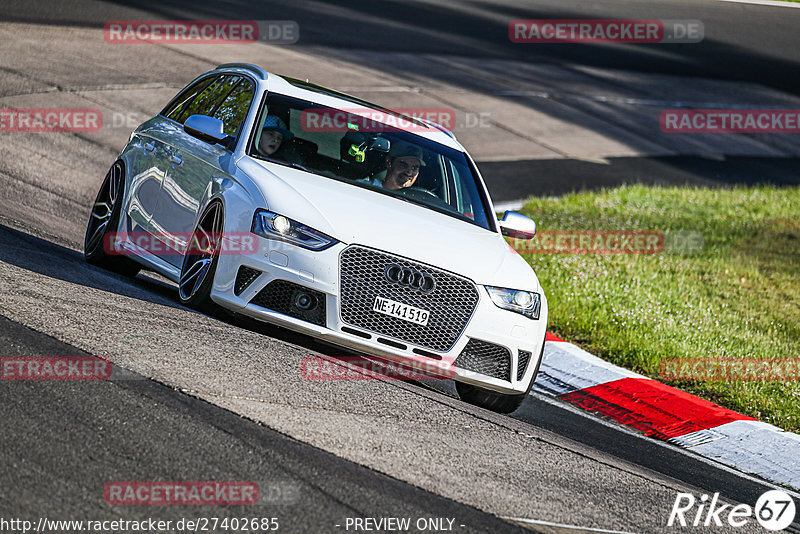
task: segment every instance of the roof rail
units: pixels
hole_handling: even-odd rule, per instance
[[[268,73],[262,68],[255,65],[244,63],[225,63],[227,64],[222,64],[216,67],[216,69],[237,68],[248,70],[256,74],[259,78],[264,79],[268,79]]]
[[[417,119],[423,122],[429,126],[437,129],[449,136],[451,139],[456,139],[454,133],[450,130],[435,122],[431,120],[419,118]]]

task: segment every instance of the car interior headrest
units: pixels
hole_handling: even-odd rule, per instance
[[[385,163],[385,156],[388,152],[390,144],[388,139],[379,136],[375,134],[370,134],[353,130],[348,130],[340,141],[340,157],[342,164],[342,170],[349,176],[354,179],[364,178],[379,169]]]

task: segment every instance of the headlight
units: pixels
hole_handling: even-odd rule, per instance
[[[491,298],[495,305],[501,308],[519,313],[531,319],[539,319],[541,302],[541,295],[537,293],[510,289],[485,286]]]
[[[281,215],[260,208],[254,215],[251,231],[256,234],[266,238],[281,240],[310,250],[321,251],[335,244],[337,240],[305,225]]]

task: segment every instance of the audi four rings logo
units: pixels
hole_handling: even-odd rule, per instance
[[[395,283],[415,289],[425,293],[430,292],[435,287],[435,281],[431,275],[406,267],[395,264],[389,264],[385,270],[385,278],[390,282]]]

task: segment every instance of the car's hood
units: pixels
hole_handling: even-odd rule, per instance
[[[243,158],[238,165],[263,192],[269,209],[314,228],[347,244],[358,244],[382,250],[445,269],[465,276],[480,284],[536,291],[541,290],[532,269],[506,242],[500,235],[455,218],[400,199],[346,183],[271,163]]]

